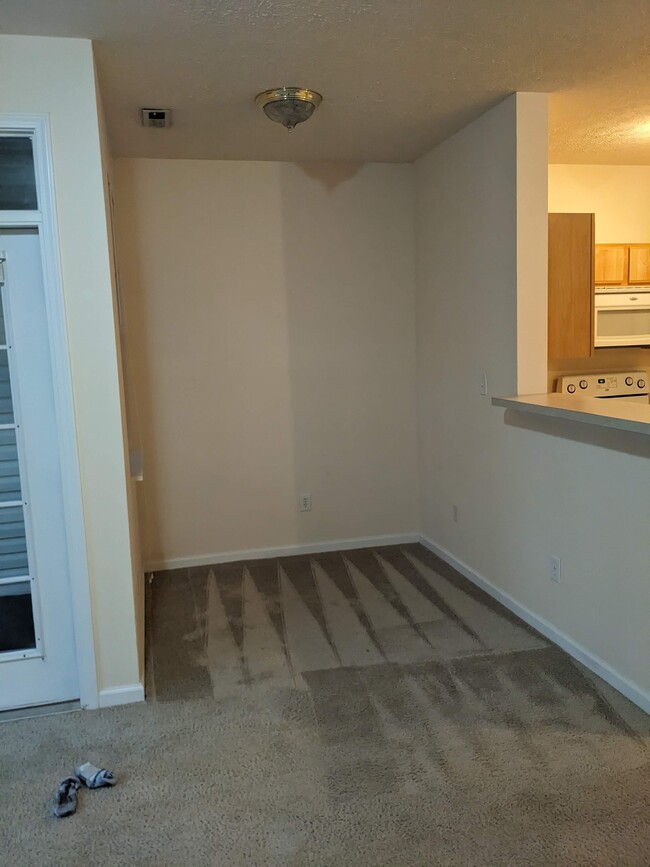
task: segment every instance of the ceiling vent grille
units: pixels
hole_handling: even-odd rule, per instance
[[[170,127],[171,125],[171,109],[149,108],[141,109],[143,127],[161,128]]]

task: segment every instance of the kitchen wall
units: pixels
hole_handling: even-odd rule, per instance
[[[49,115],[64,295],[73,390],[97,670],[100,691],[135,685],[140,682],[133,595],[134,566],[128,517],[123,416],[105,204],[97,97],[90,40],[0,36],[0,112]]]
[[[513,394],[521,383],[544,377],[546,360],[538,350],[528,358],[525,344],[517,341],[517,319],[546,298],[545,263],[539,254],[539,242],[520,221],[527,210],[542,227],[547,210],[544,136],[529,134],[540,129],[545,109],[539,95],[519,94],[506,100],[416,162],[416,313],[418,345],[419,464],[423,533],[430,541],[587,652],[630,686],[650,706],[650,633],[648,629],[650,540],[646,525],[650,506],[648,438],[595,432],[585,425],[539,420],[493,407],[479,392],[480,377],[487,371],[490,394]],[[561,557],[563,579],[559,585],[549,579],[549,556]],[[453,520],[452,505],[458,505],[459,522]],[[539,328],[545,329],[545,316],[538,316]],[[526,380],[520,373],[530,366]]]
[[[596,243],[650,243],[650,166],[608,165],[574,165],[552,164],[548,166],[549,176],[549,187],[548,192],[549,212],[562,213],[595,213]]]
[[[149,563],[170,563],[232,552],[417,532],[415,381],[413,167],[409,165],[301,165],[282,163],[120,159],[116,161],[118,246],[121,280],[126,312],[128,354],[145,463],[141,502],[143,542]],[[298,494],[312,493],[313,511],[298,512]]]
[[[650,243],[650,166],[574,165],[550,164],[548,189],[549,213],[595,213],[596,243]],[[650,376],[650,348],[630,348],[598,349],[590,359],[575,359],[549,360],[548,389],[554,390],[557,377],[564,374],[586,371],[634,369],[645,369]]]

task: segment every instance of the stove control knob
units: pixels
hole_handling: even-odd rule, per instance
[[[569,384],[567,387],[567,392],[571,394],[575,393],[576,389],[575,385],[573,384]]]
[[[645,388],[646,384],[646,381],[643,379],[639,379],[637,382],[637,386],[640,388]]]
[[[584,379],[580,381],[579,385],[581,389],[586,389],[588,386],[588,382]]]
[[[628,386],[632,386],[633,384],[633,378],[629,376],[625,378],[625,384]]]

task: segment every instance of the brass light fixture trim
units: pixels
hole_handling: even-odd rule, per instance
[[[280,123],[289,131],[293,130],[295,126],[309,119],[322,100],[322,96],[318,92],[304,88],[292,87],[281,87],[262,92],[256,96],[255,102],[272,121]]]

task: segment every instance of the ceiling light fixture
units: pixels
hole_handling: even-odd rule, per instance
[[[646,120],[647,121],[640,122],[633,124],[632,128],[632,132],[635,137],[646,138],[650,137],[650,121]]]
[[[265,91],[257,95],[255,99],[256,103],[265,113],[270,120],[280,123],[289,131],[293,130],[296,125],[309,119],[322,100],[322,96],[315,91],[294,87],[282,87]]]

